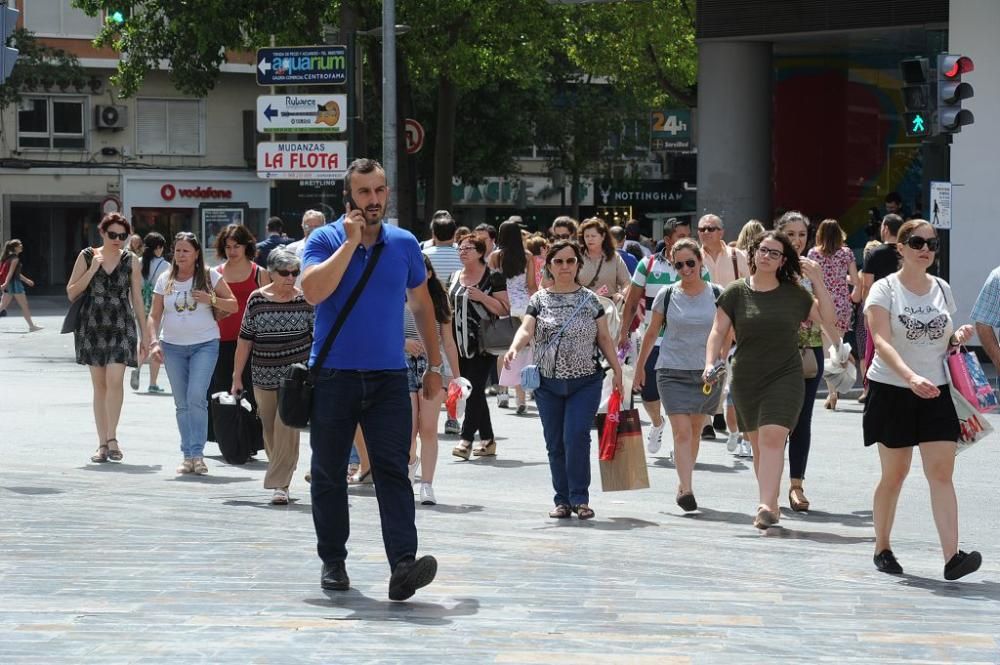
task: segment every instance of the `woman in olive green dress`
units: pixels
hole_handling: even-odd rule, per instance
[[[748,434],[753,448],[753,461],[759,487],[759,504],[753,524],[761,530],[779,522],[778,496],[784,461],[784,446],[790,430],[795,427],[804,397],[803,369],[798,346],[798,333],[801,322],[807,318],[816,322],[833,321],[836,315],[832,300],[823,283],[822,273],[814,263],[801,263],[787,235],[770,230],[757,240],[750,255],[751,277],[733,282],[724,290],[717,302],[716,316],[706,349],[706,376],[721,357],[723,342],[732,327],[739,341],[733,363],[732,391],[740,430]],[[815,298],[798,283],[804,272],[814,285]]]

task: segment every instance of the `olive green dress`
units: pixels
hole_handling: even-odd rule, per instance
[[[732,321],[738,341],[733,362],[732,392],[740,431],[752,433],[764,425],[778,425],[792,430],[796,425],[804,397],[803,370],[799,353],[799,326],[809,315],[813,302],[812,296],[798,284],[783,282],[776,289],[762,292],[751,289],[746,279],[740,279],[727,286],[716,303]]]

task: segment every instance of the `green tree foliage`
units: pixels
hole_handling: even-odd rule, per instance
[[[13,32],[8,43],[19,51],[19,56],[10,77],[0,88],[0,109],[18,101],[23,93],[39,90],[48,90],[57,89],[65,91],[71,86],[78,91],[83,89],[88,83],[86,74],[74,56],[60,49],[53,48],[39,43],[32,33],[21,28]]]

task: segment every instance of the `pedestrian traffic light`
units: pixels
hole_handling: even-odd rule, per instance
[[[903,89],[905,132],[907,136],[916,137],[921,137],[930,135],[929,110],[929,81],[928,70],[929,64],[927,58],[911,58],[900,61],[900,70],[904,84]]]
[[[0,7],[0,85],[8,80],[20,54],[17,49],[7,46],[7,42],[16,28],[19,11],[5,4]]]
[[[974,70],[973,60],[966,56],[954,54],[939,54],[937,61],[937,108],[935,124],[935,134],[951,134],[960,132],[963,126],[973,124],[974,116],[970,110],[962,108],[962,101],[974,96],[973,87],[968,83],[962,81],[962,75]]]

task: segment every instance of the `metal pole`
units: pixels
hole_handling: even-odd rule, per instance
[[[383,135],[383,166],[385,170],[389,192],[385,221],[393,225],[398,225],[398,212],[396,191],[398,184],[397,153],[397,116],[396,83],[395,0],[384,0],[382,24],[383,28],[383,79],[382,83],[383,101],[382,115]]]

